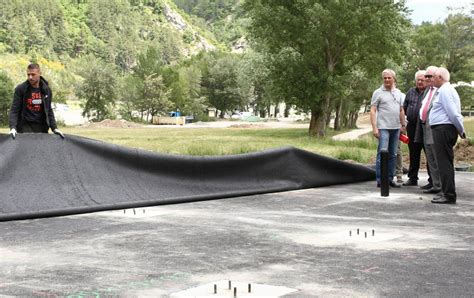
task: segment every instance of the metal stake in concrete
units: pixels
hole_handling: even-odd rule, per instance
[[[357,230],[357,235],[359,235],[359,227]]]
[[[388,151],[382,151],[380,152],[381,156],[381,165],[380,163],[381,171],[381,178],[380,176],[381,182],[380,180],[381,186],[380,184],[381,192],[381,196],[385,197],[390,195],[389,194],[389,184],[388,177],[389,171],[388,167],[389,153]]]
[[[375,234],[375,230],[373,228],[372,232],[372,236],[376,235]]]
[[[237,297],[237,287],[234,287],[234,298]]]
[[[366,239],[367,237],[367,232],[364,232],[365,236]]]
[[[350,231],[349,234],[350,238],[352,234],[352,231]]]
[[[251,293],[251,285],[249,282],[248,287],[248,293]]]
[[[228,284],[229,290],[231,290],[231,282],[229,279]]]
[[[136,212],[134,208],[133,211],[134,215],[136,215]]]
[[[217,286],[218,285],[214,284],[214,294],[217,294]]]

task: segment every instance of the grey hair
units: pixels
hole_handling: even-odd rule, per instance
[[[426,72],[425,70],[418,70],[415,74],[415,82],[417,81],[417,77],[420,75],[424,76]]]
[[[445,82],[449,82],[450,80],[450,75],[449,71],[445,68],[443,67],[439,67],[436,71],[435,73],[440,76],[443,81]]]
[[[391,69],[385,69],[384,71],[383,69],[382,75],[382,79],[385,73],[387,73],[391,75],[392,75],[392,76],[396,82],[397,79],[395,71],[394,71]]]
[[[439,67],[433,66],[429,66],[428,68],[427,66],[426,72],[430,72],[435,73],[438,68]]]

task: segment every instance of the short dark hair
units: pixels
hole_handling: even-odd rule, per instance
[[[40,70],[40,67],[38,63],[32,63],[28,65],[27,68],[29,70],[36,69]]]

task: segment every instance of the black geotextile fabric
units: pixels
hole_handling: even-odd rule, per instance
[[[67,215],[100,211],[180,203],[283,191],[371,180],[375,177],[374,171],[363,166],[352,164],[289,147],[246,154],[226,156],[198,157],[162,154],[143,150],[123,147],[91,139],[70,135],[63,139],[55,135],[47,134],[19,134],[14,141],[9,135],[0,134],[0,221],[27,219]]]

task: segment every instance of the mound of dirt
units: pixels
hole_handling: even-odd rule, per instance
[[[140,124],[139,124],[121,119],[119,120],[114,120],[106,119],[100,122],[94,122],[88,123],[82,126],[82,127],[93,128],[131,128],[144,127]]]
[[[465,164],[474,165],[474,147],[470,143],[468,139],[461,139],[456,145],[454,148],[455,164]]]

